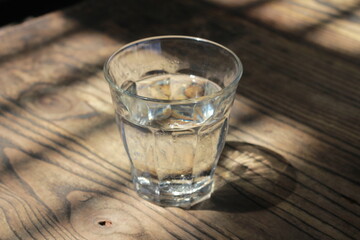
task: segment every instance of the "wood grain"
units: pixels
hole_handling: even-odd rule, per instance
[[[358,1],[287,0],[283,1],[243,1],[223,0],[201,1],[117,1],[105,0],[84,2],[72,8],[55,12],[0,29],[0,239],[360,239],[359,155],[360,84],[359,56],[360,46]],[[102,75],[102,65],[110,54],[127,42],[143,37],[165,34],[180,34],[200,36],[225,44],[240,56],[245,68],[233,109],[228,140],[216,172],[216,185],[213,197],[190,209],[164,208],[156,206],[139,198],[133,190],[130,178],[129,163],[116,128],[108,87]]]

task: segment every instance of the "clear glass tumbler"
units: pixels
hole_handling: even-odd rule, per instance
[[[131,172],[136,191],[142,197],[159,205],[166,206],[177,206],[187,208],[209,197],[212,191],[214,172],[220,155],[225,143],[225,138],[228,128],[228,119],[238,83],[241,77],[243,69],[240,61],[234,53],[220,44],[199,38],[183,36],[161,36],[140,40],[126,45],[113,54],[105,64],[104,69],[105,77],[109,84],[115,109],[117,124],[132,167]]]

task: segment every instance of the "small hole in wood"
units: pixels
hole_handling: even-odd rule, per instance
[[[101,226],[107,227],[111,227],[112,226],[112,222],[109,220],[101,220],[103,221],[99,221],[98,224]]]

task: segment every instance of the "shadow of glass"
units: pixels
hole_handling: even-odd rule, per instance
[[[271,150],[261,146],[242,142],[234,142],[227,142],[221,157],[216,171],[214,192],[210,198],[194,206],[192,210],[212,210],[230,212],[249,212],[262,210],[275,206],[284,201],[292,194],[296,186],[296,171],[286,159],[277,153]]]

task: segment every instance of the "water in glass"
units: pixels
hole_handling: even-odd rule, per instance
[[[187,207],[187,204],[194,204],[210,195],[212,186],[212,179],[219,155],[223,147],[228,126],[226,113],[214,118],[215,113],[216,97],[209,99],[202,100],[202,97],[213,94],[222,89],[217,84],[209,80],[191,75],[177,74],[164,74],[145,78],[137,82],[130,81],[124,82],[121,87],[131,94],[153,99],[169,100],[168,104],[164,101],[139,101],[131,97],[124,97],[122,107],[117,113],[117,120],[125,147],[132,164],[133,180],[138,193],[147,199],[162,205],[168,205]],[[176,100],[186,100],[180,103],[178,105]]]

